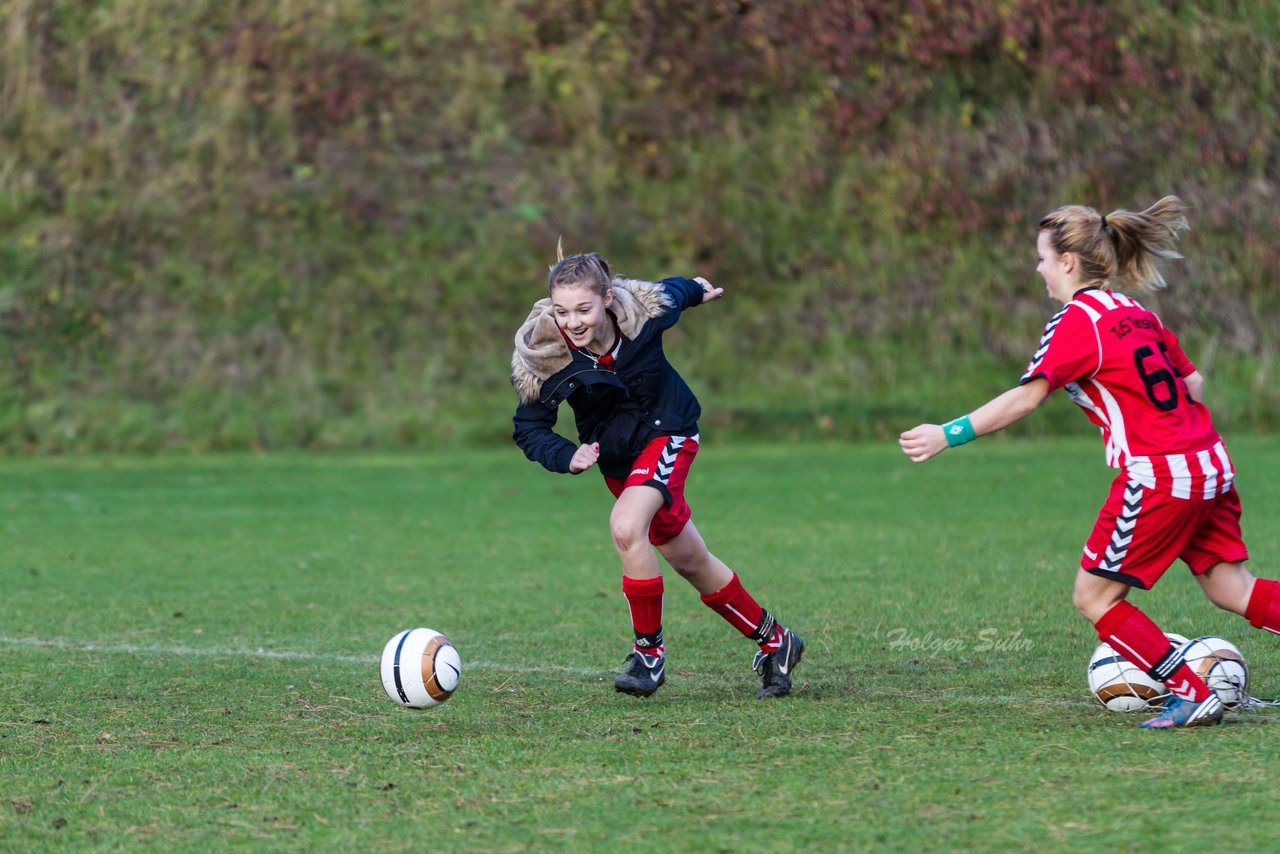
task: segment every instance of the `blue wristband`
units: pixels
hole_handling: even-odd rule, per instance
[[[970,442],[976,438],[976,434],[968,415],[950,421],[942,426],[947,443],[951,448]]]

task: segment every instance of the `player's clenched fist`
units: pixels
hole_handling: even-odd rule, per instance
[[[923,462],[935,456],[948,446],[943,430],[938,424],[923,424],[902,433],[899,439],[899,444],[903,452],[914,462]]]
[[[573,456],[570,463],[570,472],[575,474],[583,472],[595,464],[599,457],[600,451],[599,443],[588,443],[579,447]]]

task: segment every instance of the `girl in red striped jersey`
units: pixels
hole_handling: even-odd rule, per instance
[[[1166,285],[1156,260],[1180,258],[1175,241],[1189,226],[1182,200],[1169,195],[1142,212],[1118,210],[1103,216],[1090,207],[1073,205],[1056,209],[1038,223],[1038,267],[1049,296],[1064,306],[1048,323],[1020,383],[972,412],[943,425],[921,424],[901,434],[900,447],[915,462],[925,462],[943,451],[1004,428],[1030,414],[1055,389],[1061,387],[1101,430],[1108,464],[1120,470],[1085,545],[1074,589],[1074,605],[1096,627],[1099,637],[1171,689],[1164,713],[1141,724],[1145,729],[1218,723],[1224,706],[1153,621],[1126,599],[1131,588],[1149,589],[1177,558],[1185,561],[1212,603],[1246,617],[1253,626],[1280,634],[1280,583],[1253,577],[1243,565],[1248,555],[1240,530],[1241,504],[1234,485],[1235,468],[1203,402],[1203,379],[1167,326],[1135,300],[1111,289],[1113,285],[1150,294]]]

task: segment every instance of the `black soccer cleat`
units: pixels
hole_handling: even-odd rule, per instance
[[[615,681],[615,690],[635,696],[647,697],[653,694],[665,681],[665,658],[661,656],[654,656],[632,651],[623,663],[631,665],[618,675]]]
[[[800,662],[804,649],[804,644],[801,638],[788,629],[784,633],[783,639],[777,650],[771,653],[757,652],[752,667],[763,676],[763,687],[757,694],[757,698],[781,697],[789,694],[791,690],[793,668]]]

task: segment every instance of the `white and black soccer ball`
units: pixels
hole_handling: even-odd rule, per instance
[[[1136,712],[1156,707],[1170,694],[1166,687],[1143,670],[1118,654],[1110,644],[1103,642],[1096,649],[1089,662],[1087,673],[1089,690],[1096,700],[1109,710],[1119,712]]]
[[[419,627],[402,631],[390,639],[383,649],[380,666],[381,681],[385,691],[392,700],[408,707],[419,709],[431,708],[447,701],[456,689],[460,678],[461,664],[458,652],[448,637],[432,629]]]
[[[1204,680],[1217,695],[1227,709],[1237,709],[1246,705],[1249,699],[1249,674],[1247,664],[1239,648],[1223,638],[1214,636],[1202,636],[1189,641],[1180,650],[1186,664]]]

